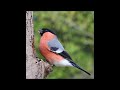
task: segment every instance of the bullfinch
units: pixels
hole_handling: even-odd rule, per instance
[[[51,65],[60,66],[70,66],[75,67],[83,71],[89,75],[91,74],[89,73],[83,69],[75,63],[73,61],[69,54],[67,53],[62,45],[59,41],[55,33],[55,32],[52,31],[52,30],[45,28],[42,29],[38,31],[40,33],[41,37],[40,41],[39,48],[41,54]]]

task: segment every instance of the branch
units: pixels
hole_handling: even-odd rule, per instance
[[[31,11],[27,11],[26,14],[26,79],[42,79],[46,78],[48,74],[52,71],[52,67],[49,63],[42,61],[44,60],[39,60],[38,56],[37,58],[36,56],[36,52],[34,46],[34,37],[33,24],[33,20],[32,22],[33,18],[33,12]]]

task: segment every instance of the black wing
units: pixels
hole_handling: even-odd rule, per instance
[[[65,58],[72,60],[72,59],[69,54],[65,51],[63,51],[60,53],[58,54],[62,56]]]
[[[60,48],[55,47],[51,47],[50,50],[55,53],[60,55],[65,58],[72,60],[72,59],[69,54],[65,51],[63,51],[59,53],[56,51]]]
[[[50,50],[55,53],[60,55],[65,58],[68,59],[72,60],[72,59],[69,54],[65,51],[63,51],[59,53],[56,51],[60,48],[52,47],[51,46]]]

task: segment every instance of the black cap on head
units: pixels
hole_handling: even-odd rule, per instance
[[[39,30],[39,32],[41,36],[46,32],[51,32],[51,33],[56,35],[52,30],[45,28],[43,28]]]

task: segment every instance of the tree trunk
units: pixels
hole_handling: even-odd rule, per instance
[[[52,69],[52,68],[49,63],[42,61],[44,60],[40,60],[36,57],[34,45],[34,38],[33,23],[33,11],[26,11],[26,79],[42,79],[46,78],[49,73]]]

